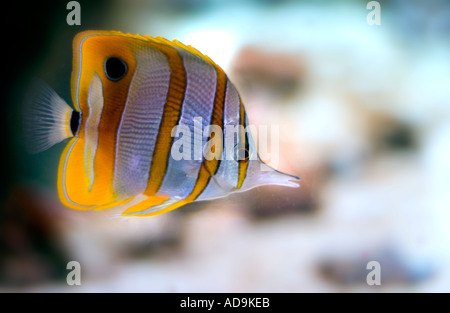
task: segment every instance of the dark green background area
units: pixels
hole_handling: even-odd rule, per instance
[[[51,187],[55,183],[58,159],[64,145],[60,144],[42,153],[35,155],[30,155],[25,152],[21,121],[21,111],[23,100],[29,84],[33,78],[42,79],[53,88],[65,100],[71,104],[70,93],[70,77],[72,65],[72,41],[75,34],[84,29],[101,28],[105,26],[102,12],[105,8],[107,1],[79,1],[81,8],[81,26],[69,26],[66,21],[67,14],[71,11],[66,9],[67,1],[31,1],[25,2],[13,1],[2,6],[3,17],[2,21],[3,27],[3,71],[6,75],[2,81],[1,101],[3,108],[2,119],[1,123],[5,141],[2,151],[2,157],[3,163],[1,177],[0,199],[2,208],[15,187],[23,182],[31,182],[36,179],[40,183]]]

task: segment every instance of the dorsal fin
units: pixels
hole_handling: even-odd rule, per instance
[[[118,31],[105,31],[101,30],[97,31],[93,30],[90,30],[79,33],[76,37],[80,38],[75,41],[80,41],[80,39],[93,34],[109,36],[121,36],[138,39],[144,41],[153,42],[151,43],[160,44],[183,49],[201,58],[215,67],[221,69],[211,58],[189,45],[184,44],[177,40],[169,40],[165,38],[159,36],[153,37],[146,35],[133,34],[129,33],[125,33]]]
[[[161,41],[161,43],[165,43],[170,45],[176,47],[183,49],[201,58],[217,68],[220,68],[210,57],[202,53],[193,47],[189,45],[186,45],[177,40],[170,41],[161,37],[159,37],[155,38]]]

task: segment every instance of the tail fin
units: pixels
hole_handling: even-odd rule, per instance
[[[33,81],[26,95],[23,110],[23,125],[26,147],[29,153],[37,153],[45,150],[65,139],[73,136],[70,125],[71,118],[73,109],[62,99],[58,96],[54,90],[41,80]]]

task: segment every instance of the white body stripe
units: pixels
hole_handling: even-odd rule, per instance
[[[237,187],[239,166],[234,155],[235,149],[233,143],[233,147],[229,147],[226,140],[224,140],[224,152],[222,161],[220,163],[219,168],[215,176],[212,177],[204,190],[196,200],[206,200],[221,197],[233,191]],[[231,134],[227,134],[227,125],[235,127],[240,124],[240,98],[235,88],[231,82],[227,80],[227,84],[224,108],[224,139]],[[233,155],[229,157],[229,153],[233,153]]]
[[[88,100],[89,114],[86,121],[85,132],[85,167],[86,175],[89,180],[89,190],[91,190],[94,179],[94,161],[97,149],[99,130],[99,125],[104,103],[102,86],[102,82],[97,74],[94,75],[89,88]]]
[[[76,89],[76,101],[75,105],[78,111],[80,112],[79,99],[79,90],[81,77],[82,63],[82,47],[85,40],[91,37],[94,37],[99,35],[93,34],[85,37],[80,41],[78,54],[79,58],[78,73]]]
[[[180,198],[184,198],[189,195],[195,185],[202,162],[201,158],[203,154],[194,151],[194,147],[202,148],[206,143],[208,138],[202,136],[203,130],[209,124],[213,110],[217,81],[217,73],[214,67],[199,57],[192,54],[182,49],[178,49],[183,61],[186,73],[187,84],[179,123],[181,125],[186,125],[190,130],[191,155],[190,160],[183,160],[176,161],[169,155],[168,167],[161,187],[159,191],[160,195],[176,196]],[[199,124],[194,122],[194,118],[200,117],[202,122],[201,127],[194,127]],[[175,137],[173,141],[180,140],[179,137]],[[184,134],[183,135],[184,140],[189,137]],[[201,142],[193,142],[198,138]],[[196,158],[200,155],[200,159]]]
[[[127,98],[117,134],[113,187],[116,193],[122,197],[133,196],[144,192],[147,186],[153,154],[167,97],[170,79],[170,67],[166,55],[150,47],[145,47],[136,51],[135,55],[137,63],[133,78],[130,84]]]

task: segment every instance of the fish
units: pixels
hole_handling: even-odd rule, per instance
[[[251,132],[244,129],[250,124],[239,93],[222,68],[201,52],[176,40],[124,33],[117,31],[88,30],[76,34],[73,40],[73,58],[71,78],[71,95],[73,108],[42,80],[35,81],[25,99],[23,124],[27,149],[32,153],[41,152],[69,138],[58,162],[57,189],[60,200],[67,207],[79,210],[101,210],[123,206],[122,216],[151,216],[171,211],[194,201],[211,200],[264,185],[279,185],[298,188],[300,178],[277,171],[265,164],[258,155]]]

